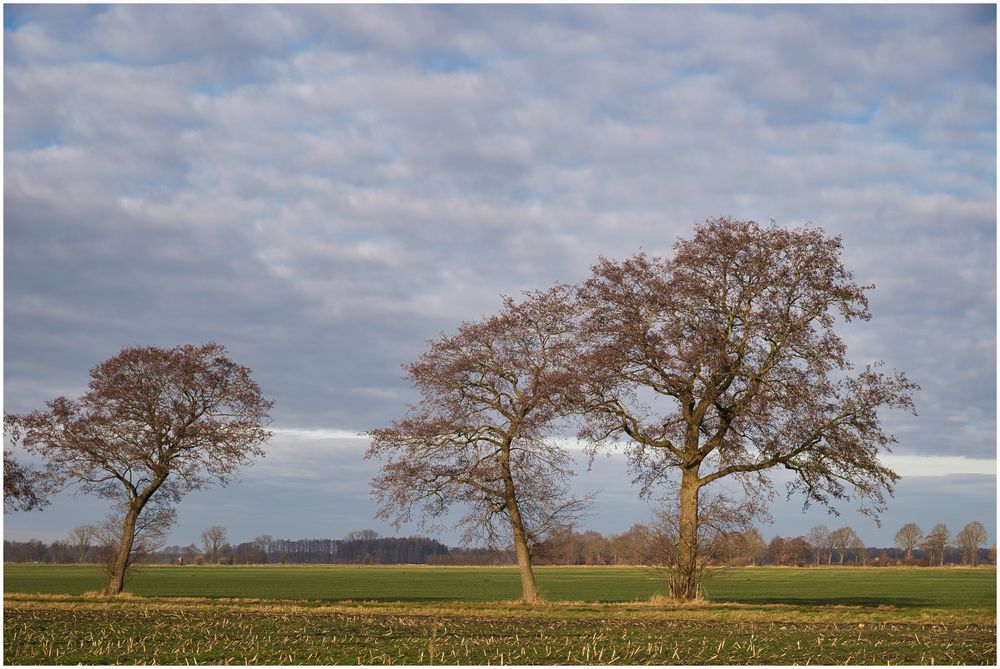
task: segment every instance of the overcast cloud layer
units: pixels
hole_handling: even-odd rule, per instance
[[[763,7],[657,6],[9,6],[4,7],[4,410],[25,411],[56,395],[81,393],[90,367],[128,345],[219,341],[253,371],[267,394],[276,399],[276,428],[363,431],[399,416],[412,396],[399,366],[420,354],[427,339],[499,307],[499,295],[584,278],[599,254],[620,259],[640,249],[663,255],[699,221],[723,214],[795,226],[810,221],[844,238],[846,261],[861,283],[873,282],[872,321],[843,330],[856,363],[882,359],[919,383],[918,417],[888,417],[901,454],[994,459],[996,450],[996,19],[994,6]],[[229,499],[293,512],[293,501],[267,501],[244,484],[224,491]],[[994,485],[970,488],[958,505],[996,509]],[[7,516],[7,527],[26,532],[39,517]],[[240,522],[232,509],[211,522]],[[329,478],[347,475],[331,457]],[[313,456],[331,443],[314,440]]]

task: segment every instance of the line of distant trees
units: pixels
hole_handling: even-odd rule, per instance
[[[276,539],[268,535],[258,536],[252,541],[235,544],[226,543],[223,527],[215,526],[202,534],[202,545],[164,546],[147,554],[142,562],[150,564],[422,564],[433,562],[433,558],[447,556],[450,548],[438,541],[425,537],[380,537],[372,530],[353,532],[342,539]],[[26,542],[4,541],[4,561],[11,562],[80,563],[100,562],[102,558],[101,545],[77,541],[72,536],[67,540],[57,540],[48,545],[35,539]]]
[[[805,536],[790,538],[775,537],[768,546],[766,559],[773,564],[835,564],[941,566],[947,564],[961,564],[975,566],[979,564],[996,564],[996,544],[986,548],[987,532],[982,523],[973,520],[952,538],[946,525],[942,523],[936,525],[926,535],[916,523],[905,523],[894,536],[894,547],[882,548],[866,547],[852,528],[844,527],[830,531],[825,525],[816,526]]]
[[[926,536],[913,522],[903,526],[897,534],[894,547],[866,547],[852,528],[844,527],[830,531],[823,525],[815,526],[806,536],[790,537],[775,536],[767,543],[757,529],[731,533],[716,539],[712,549],[712,564],[730,566],[769,565],[801,566],[814,565],[920,566],[996,564],[996,545],[985,548],[986,532],[982,524],[973,521],[951,539],[946,526],[938,523]],[[224,527],[214,526],[203,531],[201,545],[167,546],[148,552],[143,561],[148,564],[416,564],[445,565],[505,565],[517,563],[514,549],[450,548],[436,540],[425,537],[381,537],[371,529],[352,532],[341,539],[277,539],[263,534],[248,542],[229,544]],[[664,563],[662,530],[655,525],[635,524],[624,533],[605,536],[593,530],[578,531],[566,526],[533,548],[533,562],[542,565],[654,565]],[[68,538],[47,544],[38,540],[4,542],[4,562],[69,563],[100,563],[103,554],[96,528],[82,526],[72,531]]]

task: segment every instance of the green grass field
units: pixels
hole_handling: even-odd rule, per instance
[[[108,599],[82,595],[101,586],[101,573],[88,567],[4,565],[4,663],[9,664],[186,664],[191,662],[222,664],[429,664],[987,664],[996,664],[996,571],[992,569],[733,569],[713,573],[706,586],[711,602],[676,606],[662,598],[663,586],[655,571],[636,568],[538,568],[539,591],[550,601],[530,606],[511,601],[518,596],[518,572],[511,568],[329,567],[153,567],[137,570],[127,587],[133,597]]]
[[[126,589],[136,595],[165,597],[256,598],[291,600],[424,602],[511,600],[519,597],[519,576],[515,568],[492,567],[472,568],[324,566],[181,567],[161,566],[140,568],[131,575]],[[753,568],[720,570],[710,574],[705,588],[711,601],[760,604],[842,605],[950,608],[992,608],[996,602],[996,571],[991,569],[934,569]],[[662,578],[652,569],[621,567],[536,567],[538,586],[543,597],[550,600],[601,602],[629,602],[666,594]],[[104,577],[98,568],[80,566],[4,565],[4,592],[77,595],[101,589]]]

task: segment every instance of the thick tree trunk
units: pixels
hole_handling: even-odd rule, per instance
[[[118,550],[110,569],[108,582],[103,593],[109,596],[117,595],[123,592],[126,573],[134,543],[136,522],[146,500],[135,499],[131,504],[124,518],[121,537]]]
[[[677,558],[670,575],[670,591],[673,598],[683,600],[692,600],[701,597],[701,586],[697,552],[699,483],[697,469],[684,469],[682,474],[679,504],[679,517]]]

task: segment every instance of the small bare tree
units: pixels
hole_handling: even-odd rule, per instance
[[[661,505],[654,515],[653,531],[655,564],[664,569],[671,592],[678,588],[687,587],[691,574],[684,560],[686,554],[693,552],[697,558],[695,580],[698,584],[698,590],[693,598],[698,600],[704,596],[703,581],[706,568],[710,566],[721,566],[729,564],[743,555],[752,544],[754,539],[752,524],[755,519],[769,518],[762,499],[755,497],[740,499],[721,494],[700,496],[698,515],[699,523],[694,546],[686,545],[677,508],[676,497],[669,497],[661,501]]]
[[[839,563],[844,565],[848,551],[851,547],[861,543],[860,539],[854,530],[849,527],[843,527],[835,530],[830,533],[829,540],[831,547],[838,552],[839,559]]]
[[[224,527],[216,525],[208,528],[202,532],[201,536],[204,553],[206,560],[209,564],[217,564],[221,551],[226,542],[226,531]]]
[[[361,540],[366,541],[376,540],[379,536],[377,532],[371,529],[366,529],[350,532],[344,537],[345,541],[357,541]]]
[[[850,539],[848,549],[855,552],[855,562],[858,563],[867,564],[867,550],[863,541],[856,533]]]
[[[531,293],[520,303],[506,297],[501,313],[459,326],[457,334],[438,337],[416,363],[407,366],[408,375],[422,395],[419,403],[390,427],[372,430],[368,458],[389,458],[371,485],[380,507],[379,516],[392,519],[397,525],[409,521],[416,508],[425,524],[439,517],[454,503],[464,505],[469,512],[463,519],[467,542],[478,536],[494,547],[512,541],[520,570],[523,600],[532,602],[538,598],[531,562],[532,547],[550,531],[566,523],[586,502],[566,495],[571,461],[563,448],[549,438],[554,424],[574,410],[567,397],[575,370],[575,331],[577,320],[569,287],[557,286],[546,291]]]
[[[943,566],[947,547],[950,537],[949,531],[946,525],[938,522],[924,538],[923,549],[930,563]]]
[[[127,574],[151,554],[162,548],[170,531],[176,521],[176,514],[168,499],[160,500],[158,497],[145,506],[136,519],[134,531],[128,544],[128,557],[125,568]],[[123,549],[123,538],[121,529],[129,508],[127,501],[122,500],[116,503],[116,509],[96,527],[96,537],[99,562],[110,579],[116,579],[120,568],[119,557]]]
[[[978,559],[979,547],[983,545],[987,540],[987,535],[985,527],[977,520],[966,525],[955,537],[956,544],[962,553],[964,563],[974,566],[978,565]]]
[[[826,525],[822,524],[812,528],[806,536],[806,539],[812,547],[815,553],[816,564],[820,564],[824,554],[829,552],[830,546],[830,532]]]
[[[923,537],[923,533],[920,527],[914,523],[907,523],[899,529],[894,538],[894,542],[897,547],[904,551],[905,561],[911,561],[913,549],[918,546]]]
[[[77,562],[81,563],[85,561],[87,554],[91,547],[91,543],[97,535],[98,528],[93,525],[84,525],[74,528],[69,534],[69,541],[75,550]]]

